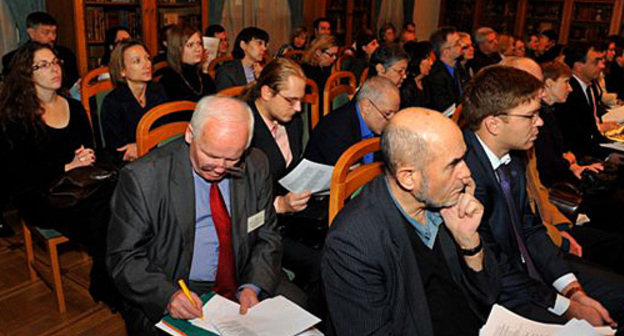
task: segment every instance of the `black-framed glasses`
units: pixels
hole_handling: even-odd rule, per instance
[[[38,64],[32,66],[33,71],[38,71],[36,70],[45,69],[43,70],[49,69],[53,66],[62,66],[64,62],[60,59],[56,58],[49,62],[45,61],[44,61]]]
[[[499,115],[501,116],[516,117],[523,118],[529,120],[533,123],[538,122],[536,121],[540,118],[540,114],[539,112],[535,112],[535,113],[528,115],[518,114],[514,114],[504,113]]]
[[[337,57],[337,53],[331,53],[327,50],[325,50],[322,52],[331,58],[335,58]]]
[[[289,105],[294,107],[297,103],[301,104],[303,99],[303,97],[287,97],[280,93],[279,91],[275,91],[275,93],[284,99]]]
[[[228,165],[221,166],[225,171],[228,175],[235,177],[239,177],[243,176],[244,168],[242,164],[241,165],[237,165],[227,166]],[[220,166],[212,164],[205,164],[201,166],[200,165],[200,170],[208,172],[212,171],[216,168]]]
[[[398,111],[389,111],[385,112],[378,108],[374,102],[370,99],[367,100],[371,103],[371,104],[385,120],[390,120],[390,118]]]

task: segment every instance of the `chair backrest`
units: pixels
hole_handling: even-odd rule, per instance
[[[306,79],[306,93],[303,99],[302,98],[302,103],[310,104],[310,125],[312,130],[317,125],[320,119],[319,100],[319,95],[318,88],[315,82],[311,79]]]
[[[358,142],[345,151],[338,160],[334,167],[330,186],[329,217],[329,226],[337,214],[343,207],[347,198],[364,185],[372,180],[383,172],[383,162],[376,162],[360,165],[353,169],[350,168],[365,155],[379,151],[380,147],[380,141],[378,137],[375,137]]]
[[[114,88],[112,82],[109,77],[103,80],[98,80],[98,76],[109,73],[108,67],[104,66],[88,72],[82,79],[80,84],[81,94],[81,102],[83,106],[87,113],[88,119],[89,117],[89,122],[93,125],[90,102],[90,98],[101,92],[106,91],[110,91]]]
[[[299,50],[289,50],[289,51],[285,53],[283,57],[286,58],[290,59],[298,63],[300,63],[306,52],[307,51]]]
[[[154,64],[153,63],[152,69],[152,73],[155,74],[161,70],[169,66],[167,61],[161,61]],[[160,74],[156,76],[153,76],[152,80],[156,83],[158,83],[160,80],[162,76],[162,74]]]
[[[242,86],[236,86],[227,88],[222,90],[218,92],[218,95],[233,97],[237,97],[241,96],[246,86],[244,85],[240,85]]]
[[[210,63],[208,67],[208,72],[213,79],[215,78],[216,72],[216,67],[220,65],[222,63],[233,60],[235,59],[231,56],[224,56],[226,57],[221,57],[213,59]]]
[[[188,125],[188,121],[178,121],[170,122],[152,129],[153,124],[163,117],[182,112],[191,111],[195,109],[196,103],[189,101],[175,101],[159,105],[149,110],[141,119],[138,124],[136,133],[137,155],[140,157],[146,154],[153,148],[162,142],[184,133]]]
[[[333,99],[343,94],[348,94],[349,100],[352,98],[356,91],[356,87],[357,85],[355,76],[352,72],[346,71],[339,71],[331,74],[326,82],[323,94],[323,115],[326,115],[331,112]],[[343,80],[348,80],[348,84],[343,84]]]
[[[368,73],[369,69],[367,66],[362,72],[361,74],[359,84],[360,82],[360,87],[365,82],[368,76]]]
[[[458,104],[452,116],[451,117],[452,121],[454,121],[460,128],[464,128],[464,127],[466,123],[465,119],[462,114],[463,113],[463,109],[461,104]]]

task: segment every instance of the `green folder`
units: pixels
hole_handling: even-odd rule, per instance
[[[169,314],[162,319],[168,326],[169,326],[181,333],[188,336],[215,336],[217,335],[209,331],[196,326],[186,320],[180,320],[172,318]],[[214,292],[210,292],[205,294],[200,297],[203,304],[210,300],[215,294]]]

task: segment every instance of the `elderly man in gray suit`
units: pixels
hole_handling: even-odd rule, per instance
[[[282,246],[273,206],[272,186],[267,159],[260,151],[249,147],[253,131],[253,117],[247,105],[233,98],[210,96],[199,101],[184,137],[152,152],[148,155],[122,169],[117,188],[112,199],[112,215],[108,235],[107,263],[115,283],[124,299],[121,309],[129,335],[154,335],[159,333],[153,326],[167,313],[177,319],[191,319],[201,316],[201,295],[212,290],[240,303],[243,314],[261,299],[281,293],[297,302],[303,302],[300,292],[286,281],[281,272]],[[189,286],[195,305],[188,299],[176,284],[182,278]]]

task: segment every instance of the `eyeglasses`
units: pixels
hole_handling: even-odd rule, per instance
[[[367,99],[371,104],[385,120],[389,120],[397,111],[390,111],[384,112],[376,106],[376,105],[372,100],[368,99]]]
[[[406,68],[396,69],[392,67],[389,68],[389,69],[402,76],[407,74],[407,70]]]
[[[222,167],[228,175],[232,176],[233,177],[239,177],[243,176],[244,168],[242,164],[239,166],[234,165],[230,166],[226,165],[222,166]],[[220,166],[212,164],[206,164],[201,166],[200,165],[200,170],[208,172],[212,171],[216,168]]]
[[[297,97],[287,97],[283,95],[278,91],[275,91],[275,93],[284,99],[289,105],[293,107],[296,106],[297,103],[301,104],[303,98]]]
[[[62,66],[64,62],[60,59],[56,58],[50,62],[44,61],[38,64],[32,66],[33,71],[36,71],[41,69],[48,70],[46,69],[51,69],[52,66]]]
[[[533,123],[538,122],[536,121],[540,118],[540,114],[539,111],[529,115],[516,114],[512,114],[506,113],[500,114],[501,116],[516,117],[527,119],[531,121]]]
[[[331,58],[333,58],[337,57],[337,53],[331,53],[326,50],[325,50],[322,52]]]

